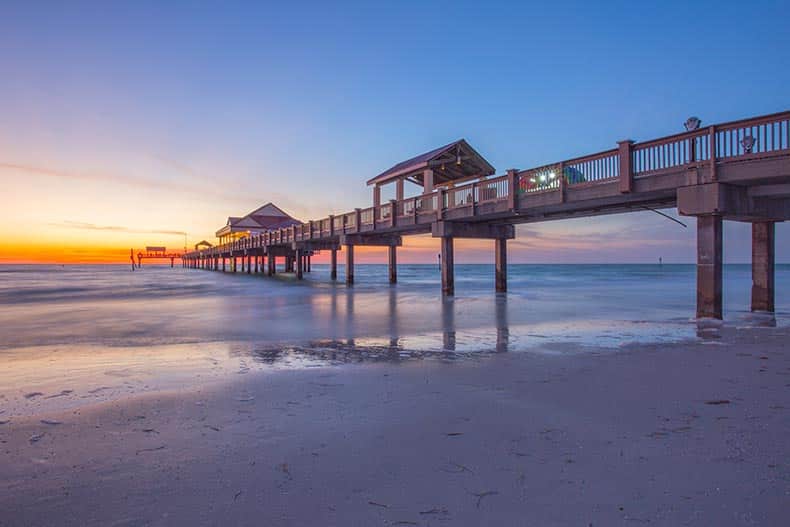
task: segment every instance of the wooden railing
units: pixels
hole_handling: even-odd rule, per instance
[[[790,149],[790,111],[786,113],[723,124],[715,127],[716,159],[727,160],[733,158],[777,152]]]
[[[374,208],[368,208],[361,210],[360,215],[360,221],[362,225],[371,225],[374,221]]]
[[[574,185],[591,182],[605,181],[619,178],[619,159],[618,150],[614,149],[566,161],[561,163],[562,169],[562,173],[568,185]]]
[[[640,143],[622,142],[619,148],[516,172],[512,181],[509,175],[490,178],[393,202],[291,227],[272,230],[258,235],[187,254],[192,256],[231,251],[240,252],[247,249],[357,232],[394,225],[406,218],[413,218],[409,224],[434,222],[446,211],[483,204],[507,201],[515,207],[514,192],[518,195],[559,190],[563,187],[620,181],[620,191],[629,192],[631,180],[686,167],[734,162],[790,152],[790,111],[742,120],[720,124]]]
[[[635,175],[643,175],[702,161],[710,160],[710,150],[708,138],[708,130],[703,129],[634,145],[632,151],[632,170]]]
[[[559,188],[562,171],[562,167],[558,164],[554,164],[528,170],[519,173],[518,178],[518,191],[522,193],[539,192],[550,190],[555,190]]]

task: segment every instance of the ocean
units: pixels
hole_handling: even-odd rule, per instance
[[[300,283],[291,275],[246,275],[148,265],[132,273],[128,265],[0,265],[0,401],[21,411],[34,399],[45,405],[74,401],[77,394],[90,398],[220,379],[255,369],[303,368],[333,364],[401,360],[474,360],[492,353],[510,352],[567,354],[618,350],[631,343],[672,341],[701,338],[711,327],[700,327],[695,320],[695,265],[510,265],[507,295],[495,295],[492,265],[456,265],[456,297],[442,299],[438,265],[399,265],[397,286],[388,285],[386,265],[357,265],[354,287],[345,287],[341,265],[337,283],[330,282],[328,265],[315,265]],[[725,324],[752,325],[756,320],[749,312],[751,278],[749,265],[726,265],[724,272]],[[777,300],[776,324],[786,325],[790,319],[790,265],[776,266]],[[39,391],[43,396],[26,397]]]

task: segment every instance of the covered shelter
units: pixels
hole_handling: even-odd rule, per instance
[[[270,202],[242,217],[229,217],[225,226],[216,231],[216,235],[221,244],[227,243],[238,239],[260,234],[267,231],[297,225],[303,223],[299,220],[294,218],[272,203]]]
[[[461,139],[454,142],[399,163],[366,182],[368,186],[373,186],[373,198],[374,206],[380,206],[380,189],[384,184],[396,183],[396,200],[404,200],[404,180],[423,187],[423,194],[432,193],[436,187],[443,187],[450,188],[456,184],[478,178],[482,178],[495,174],[495,168],[467,143],[466,139]]]

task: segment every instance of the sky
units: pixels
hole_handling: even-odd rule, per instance
[[[710,124],[790,109],[790,2],[634,2],[455,2],[356,2],[3,2],[0,33],[0,262],[126,262],[130,248],[161,244],[176,249],[207,239],[232,216],[240,216],[270,201],[304,221],[367,206],[373,199],[365,181],[398,162],[464,136],[502,174],[507,168],[528,168],[611,148],[621,139],[646,140],[679,132],[691,114]],[[695,262],[695,219],[683,218],[688,228],[648,211],[613,216],[522,225],[510,247],[511,262]],[[726,222],[725,262],[750,261],[750,225]],[[406,238],[400,262],[434,262],[439,241],[424,236]],[[493,262],[492,241],[457,241],[456,261]],[[790,262],[790,226],[777,225],[777,261]],[[361,262],[385,261],[383,250],[371,249],[357,256]]]

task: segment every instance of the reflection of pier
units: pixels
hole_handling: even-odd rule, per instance
[[[412,309],[408,302],[398,301],[398,289],[389,289],[389,300],[376,305],[377,316],[387,320],[386,328],[380,334],[365,335],[353,321],[355,307],[359,307],[359,298],[355,303],[355,296],[360,293],[333,290],[325,295],[314,295],[311,315],[326,326],[339,330],[330,337],[311,340],[305,343],[252,346],[250,350],[240,352],[251,354],[255,360],[269,364],[274,364],[297,357],[321,361],[352,363],[361,362],[396,362],[425,359],[456,360],[476,356],[507,352],[511,350],[509,325],[507,312],[508,298],[503,295],[497,297],[483,324],[459,330],[456,321],[456,304],[452,299],[443,299],[436,325],[428,330],[415,333],[408,330],[409,323],[400,322],[404,314]]]
[[[249,274],[252,265],[273,275],[277,258],[282,258],[301,280],[314,251],[331,251],[331,279],[337,278],[337,251],[345,251],[346,284],[354,283],[354,247],[359,246],[387,246],[390,283],[397,280],[397,249],[405,235],[430,233],[440,239],[442,293],[454,295],[454,239],[459,238],[492,239],[495,246],[495,285],[497,293],[507,290],[507,240],[515,238],[514,224],[677,207],[680,214],[697,217],[697,317],[722,318],[722,290],[723,220],[732,220],[752,223],[753,263],[752,311],[774,311],[774,265],[775,223],[790,220],[790,111],[705,127],[694,117],[685,122],[686,132],[645,142],[620,141],[614,149],[525,170],[512,169],[494,178],[495,169],[463,139],[398,164],[367,182],[373,189],[372,207],[253,234],[232,242],[185,254],[185,267],[225,271],[228,259],[234,272],[239,258]],[[381,203],[381,186],[394,183],[396,199]],[[403,185],[408,181],[423,188],[419,195],[405,199]]]
[[[173,262],[177,259],[182,259],[183,255],[180,253],[168,253],[165,247],[151,246],[147,246],[145,252],[139,251],[136,256],[137,260],[137,267],[140,268],[144,259],[155,259],[153,260],[170,259],[171,268],[175,267]],[[134,264],[135,254],[132,248],[131,253],[132,263]]]

